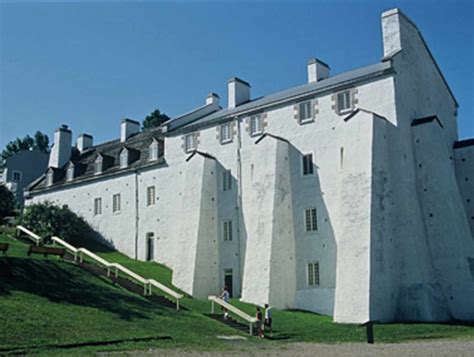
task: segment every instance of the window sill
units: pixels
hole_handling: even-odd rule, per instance
[[[313,123],[315,122],[314,118],[309,118],[311,119],[299,120],[299,124],[302,125]]]
[[[219,143],[222,145],[224,145],[232,143],[233,141],[231,138],[230,140],[222,141]]]
[[[258,137],[263,135],[265,133],[262,131],[254,133],[250,133],[250,137]]]

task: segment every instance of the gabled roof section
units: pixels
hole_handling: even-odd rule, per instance
[[[385,117],[372,111],[366,109],[360,108],[358,108],[355,110],[346,117],[344,119],[345,122],[349,121],[351,119],[357,115],[357,114],[362,112],[364,113],[371,114],[381,119],[388,121]]]
[[[80,182],[96,180],[98,179],[152,166],[162,165],[164,161],[162,157],[157,160],[149,161],[149,146],[155,139],[161,149],[158,151],[163,154],[163,142],[160,128],[143,131],[132,136],[127,139],[126,146],[118,139],[94,146],[87,150],[74,156],[69,163],[64,166],[65,169],[70,163],[75,165],[75,176],[74,180],[67,182],[64,175],[59,175],[52,186],[46,187],[44,174],[37,182],[29,186],[30,192],[34,195],[35,191],[39,191],[44,189],[51,190],[63,186],[73,185]],[[119,156],[125,146],[129,151],[129,159],[133,156],[132,160],[126,168],[120,168]],[[96,174],[94,168],[95,161],[99,156],[103,158],[103,168],[102,173]],[[64,169],[54,169],[64,173]]]
[[[413,120],[411,124],[412,127],[428,123],[435,122],[442,128],[444,128],[444,126],[436,115],[431,115],[433,116],[430,116]]]
[[[288,140],[282,137],[271,134],[267,132],[266,132],[255,141],[255,144],[259,144],[264,138],[269,137],[286,142],[287,143],[291,143]]]
[[[264,109],[270,106],[279,104],[329,91],[335,90],[341,87],[353,85],[358,82],[383,76],[393,73],[392,65],[390,61],[386,61],[350,71],[316,82],[306,84],[266,96],[258,98],[232,109],[226,108],[187,123],[173,126],[168,128],[168,132],[172,135],[174,131],[178,132],[185,131],[191,131],[204,126],[213,125],[220,122],[232,119],[236,116],[244,115]]]
[[[468,139],[459,141],[455,141],[453,144],[453,148],[455,149],[462,148],[470,146],[474,146],[474,139],[472,138],[470,139]]]
[[[215,160],[217,159],[213,156],[207,153],[196,150],[195,150],[186,158],[186,162],[190,161],[194,156],[198,154],[199,155],[209,159]]]

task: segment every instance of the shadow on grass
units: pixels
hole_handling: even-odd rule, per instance
[[[172,312],[138,297],[128,295],[116,288],[110,287],[100,282],[100,278],[87,276],[77,267],[70,265],[66,266],[54,261],[34,259],[8,258],[8,265],[11,272],[10,276],[0,276],[0,296],[10,294],[14,291],[20,291],[40,296],[54,302],[72,304],[96,308],[113,313],[126,320],[137,318],[148,319],[150,308],[156,314],[170,315]]]

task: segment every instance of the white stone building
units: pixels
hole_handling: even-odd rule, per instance
[[[308,62],[308,84],[252,100],[249,84],[235,77],[228,82],[228,107],[220,108],[218,96],[211,93],[203,106],[168,122],[159,130],[139,132],[139,124],[130,120],[121,122],[121,139],[93,147],[91,136],[80,136],[77,143],[80,153],[71,158],[71,132],[66,128],[57,129],[48,172],[29,188],[29,203],[48,200],[67,205],[87,220],[110,244],[131,257],[163,263],[173,269],[173,284],[199,299],[217,293],[225,283],[244,301],[260,304],[269,303],[278,308],[296,308],[331,315],[339,322],[414,320],[419,321],[474,320],[474,204],[474,140],[458,141],[456,119],[458,104],[415,24],[395,8],[382,14],[383,56],[381,62],[334,76],[329,76],[329,67],[317,59]]]

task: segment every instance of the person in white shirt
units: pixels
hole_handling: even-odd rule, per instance
[[[229,291],[228,291],[226,286],[225,285],[220,296],[219,297],[227,303],[229,302],[230,295]],[[228,318],[228,310],[225,308],[223,308],[224,312],[224,317],[223,317],[226,321]]]
[[[272,331],[272,308],[268,305],[270,304],[265,304],[265,318],[264,325],[267,330],[271,333]]]

